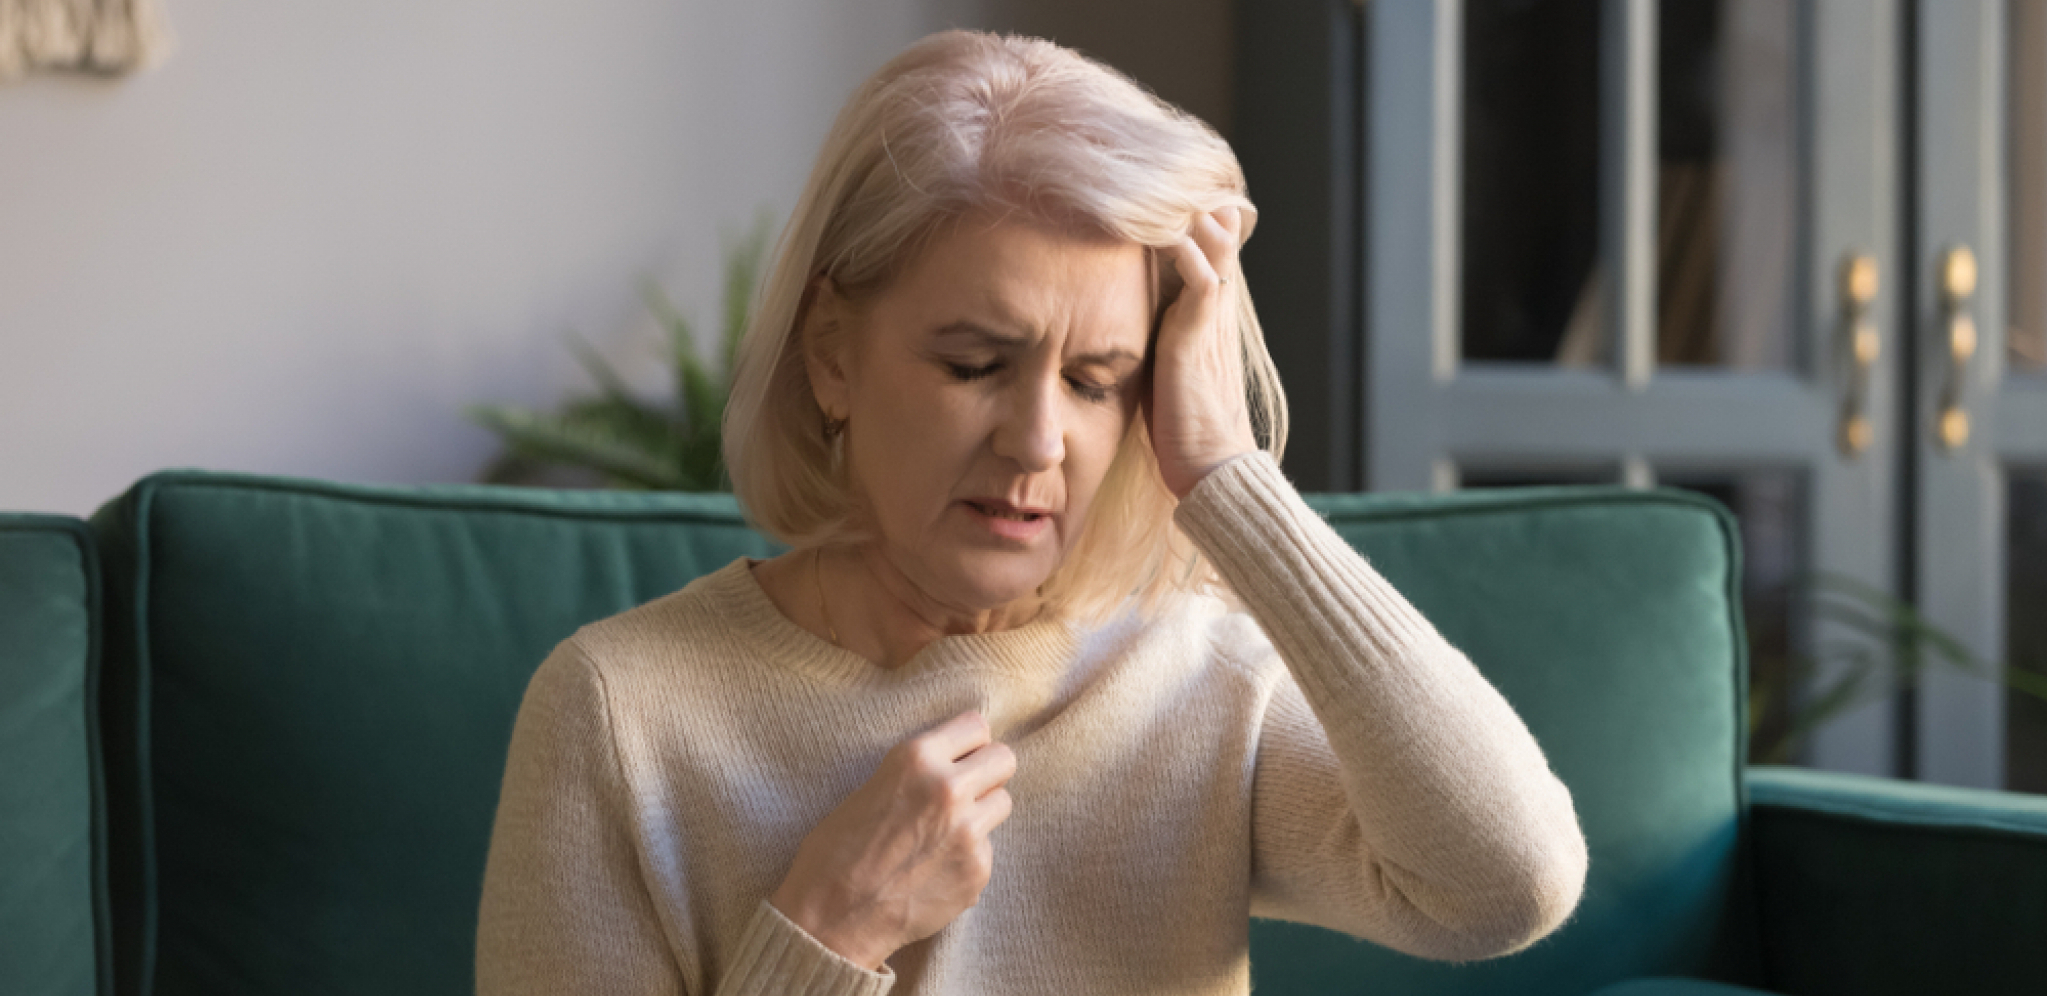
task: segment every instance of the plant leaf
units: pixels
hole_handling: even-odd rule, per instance
[[[630,397],[630,392],[622,377],[610,363],[589,343],[578,334],[571,332],[568,337],[569,347],[580,365],[597,384],[601,392],[607,397],[624,398]]]
[[[507,480],[540,465],[568,465],[597,471],[615,486],[683,490],[713,490],[730,486],[722,462],[722,415],[729,398],[733,357],[744,333],[773,219],[765,210],[747,235],[725,245],[719,368],[713,369],[702,360],[692,326],[654,280],[641,282],[642,298],[665,332],[675,394],[672,404],[656,404],[634,396],[620,372],[586,341],[572,333],[569,347],[598,388],[596,396],[572,399],[551,413],[482,404],[466,410],[469,417],[497,434],[506,452],[485,470],[486,480]]]
[[[654,489],[675,489],[682,486],[685,478],[673,460],[663,461],[595,422],[501,406],[479,406],[471,408],[472,417],[499,433],[512,453],[527,460],[589,467],[635,487]]]
[[[2007,666],[2003,672],[2003,680],[2012,688],[2047,702],[2047,675],[2015,666]]]

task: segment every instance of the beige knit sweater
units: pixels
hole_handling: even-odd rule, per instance
[[[560,994],[1243,994],[1249,991],[1247,925],[1252,915],[1316,923],[1424,958],[1468,960],[1520,950],[1557,927],[1577,904],[1588,857],[1571,798],[1517,714],[1470,663],[1299,499],[1270,457],[1259,452],[1216,469],[1179,506],[1175,518],[1241,597],[1248,614],[1196,597],[1147,624],[1130,617],[1087,631],[1056,621],[939,640],[891,671],[814,636],[779,613],[742,559],[652,603],[585,628],[557,649],[534,675],[516,723],[483,891],[477,967],[481,994]],[[1012,816],[991,834],[995,871],[979,902],[932,938],[900,950],[878,974],[838,957],[767,905],[804,835],[873,772],[887,749],[973,706],[1017,755]]]

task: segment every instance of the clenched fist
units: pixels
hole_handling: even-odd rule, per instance
[[[993,858],[988,836],[1011,812],[1011,799],[1004,786],[1015,771],[1015,755],[1006,745],[991,741],[990,729],[980,713],[971,710],[890,750],[874,775],[827,816],[804,839],[786,877],[769,901],[778,911],[830,949],[872,971],[903,946],[931,936],[976,903],[992,872]]]

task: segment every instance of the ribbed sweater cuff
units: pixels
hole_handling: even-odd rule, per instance
[[[1256,451],[1230,461],[1210,472],[1181,502],[1175,514],[1176,523],[1213,562],[1222,577],[1258,618],[1273,620],[1288,632],[1353,631],[1384,658],[1396,658],[1440,639],[1429,622],[1305,503],[1269,453]],[[1352,607],[1361,605],[1368,611],[1360,614]]]
[[[720,996],[883,996],[890,991],[897,977],[885,964],[880,972],[871,972],[829,949],[779,912],[764,899],[740,941],[727,976],[718,989]]]

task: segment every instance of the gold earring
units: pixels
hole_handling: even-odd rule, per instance
[[[822,430],[823,437],[828,443],[844,433],[848,419],[843,417],[835,417],[825,412]]]

